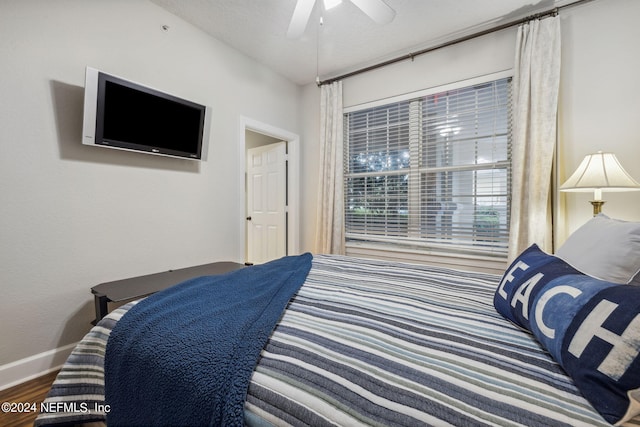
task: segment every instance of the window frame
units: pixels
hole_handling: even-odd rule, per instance
[[[365,248],[369,250],[418,252],[428,254],[434,254],[452,257],[506,259],[508,242],[504,241],[504,247],[475,250],[466,245],[459,247],[449,244],[439,244],[435,240],[428,241],[417,236],[414,240],[380,235],[367,235],[365,239],[360,233],[347,232],[345,236],[347,251],[351,248]],[[405,94],[348,107],[344,109],[345,127],[345,224],[347,220],[347,212],[348,182],[352,177],[348,169],[349,131],[347,118],[349,114],[378,107],[382,107],[401,102],[416,100],[436,94],[480,85],[507,78],[513,78],[513,70],[504,71]],[[425,166],[418,164],[420,158],[412,152],[410,157],[411,169],[387,171],[385,175],[411,174],[418,174],[418,180],[414,175],[409,186],[413,186],[411,193],[415,193],[416,183],[425,172]],[[506,236],[508,241],[510,215],[508,211],[510,207],[511,155],[508,147],[508,158],[501,162],[494,162],[494,166],[506,168],[507,174],[507,181],[506,192],[502,196],[506,197]],[[415,204],[423,203],[424,196],[419,193],[417,200],[415,194],[408,196],[407,205],[414,205],[412,209],[416,209]],[[512,130],[510,122],[507,136],[508,144],[512,143]],[[513,106],[509,105],[510,118],[513,113]],[[425,150],[420,141],[418,150]],[[422,140],[422,129],[418,129],[420,139]],[[407,228],[414,230],[421,228],[415,226]],[[415,144],[410,144],[411,150],[415,150]],[[383,175],[371,172],[369,176]],[[419,128],[424,125],[421,117]],[[486,170],[481,167],[469,169]],[[477,197],[478,192],[474,191],[473,197]],[[412,220],[409,214],[408,222]]]

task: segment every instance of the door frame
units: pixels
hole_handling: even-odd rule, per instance
[[[289,131],[240,115],[238,131],[238,156],[239,160],[238,169],[239,173],[238,180],[242,197],[239,197],[238,218],[238,230],[241,237],[237,259],[246,260],[247,239],[246,224],[247,207],[246,180],[246,166],[247,156],[245,135],[247,130],[272,137],[287,142],[288,171],[287,176],[288,205],[287,226],[287,255],[299,254],[300,242],[300,136]]]

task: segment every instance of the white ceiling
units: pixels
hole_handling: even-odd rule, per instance
[[[361,67],[409,53],[469,34],[569,3],[571,0],[384,0],[396,12],[395,19],[388,25],[378,25],[348,0],[333,9],[324,12],[321,0],[317,1],[305,32],[301,38],[294,40],[285,37],[296,4],[296,0],[150,0],[154,3],[201,29],[212,36],[275,70],[297,84],[309,84],[319,76],[323,80]],[[319,26],[321,14],[325,22]]]

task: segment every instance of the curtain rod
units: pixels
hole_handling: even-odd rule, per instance
[[[356,70],[345,74],[317,82],[318,87],[340,80],[367,72],[410,59],[413,61],[415,57],[443,48],[447,47],[511,27],[523,24],[532,20],[540,19],[551,16],[556,16],[561,9],[592,1],[594,0],[576,0],[574,2],[516,20],[494,27],[465,36],[414,52],[409,53],[392,59]]]

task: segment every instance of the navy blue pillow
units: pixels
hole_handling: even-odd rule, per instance
[[[542,345],[572,378],[585,397],[604,418],[612,424],[630,419],[640,411],[640,390],[640,286],[620,285],[599,280],[583,274],[558,258],[543,252],[536,245],[532,245],[519,256],[506,271],[494,296],[494,304],[497,311],[510,321],[531,332]]]

